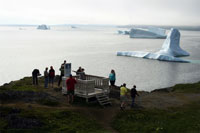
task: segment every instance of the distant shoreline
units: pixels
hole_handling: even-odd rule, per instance
[[[69,26],[71,27],[72,25],[75,26],[84,26],[99,27],[109,27],[124,28],[142,28],[153,27],[157,27],[169,30],[172,28],[176,28],[180,30],[191,31],[200,31],[200,25],[191,26],[189,25],[179,25],[181,26],[175,25],[111,25],[107,24],[109,25],[104,24],[106,25],[97,24],[49,24],[51,25],[47,24],[50,26]],[[0,26],[7,26],[14,27],[18,26],[23,27],[36,27],[40,24],[0,24]]]

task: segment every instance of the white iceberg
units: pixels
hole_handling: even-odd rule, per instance
[[[166,31],[166,30],[161,28],[153,27],[148,27],[148,31],[155,33],[158,35],[165,36],[166,38],[166,33],[165,35]]]
[[[189,56],[189,53],[180,48],[180,32],[176,29],[171,29],[171,30],[168,34],[167,39],[165,39],[165,40],[160,51],[157,52],[157,54],[167,55],[176,57],[185,56]]]
[[[165,39],[166,37],[165,33],[165,29],[158,28],[154,27],[149,27],[148,29],[132,28],[130,31],[130,38],[154,38]]]
[[[167,38],[164,42],[162,47],[161,50],[155,53],[146,52],[136,51],[118,52],[117,53],[118,56],[125,56],[140,57],[148,59],[154,59],[164,61],[181,62],[189,62],[189,61],[179,58],[176,57],[185,56],[189,56],[189,53],[188,53],[182,49],[181,49],[179,44],[180,42],[180,32],[176,29],[171,29],[171,30],[168,34]]]
[[[38,25],[37,29],[44,30],[49,30],[51,28],[44,24],[41,25]]]

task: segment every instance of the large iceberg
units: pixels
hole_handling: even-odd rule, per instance
[[[132,28],[130,31],[130,38],[156,38],[165,39],[166,37],[165,33],[165,29],[158,28],[154,27],[149,27],[148,29]]]
[[[189,53],[180,48],[180,32],[176,29],[171,29],[171,30],[168,34],[167,39],[165,39],[165,40],[160,51],[157,52],[157,54],[167,55],[176,57],[185,56],[189,56]]]
[[[118,52],[117,53],[118,56],[127,56],[140,57],[148,59],[154,59],[164,61],[181,62],[190,62],[188,61],[177,57],[185,56],[189,56],[189,53],[180,48],[180,32],[176,29],[171,29],[171,31],[169,32],[167,37],[162,46],[161,50],[155,53],[146,52],[136,51]]]

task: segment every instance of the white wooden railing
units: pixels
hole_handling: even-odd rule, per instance
[[[75,86],[75,94],[78,93],[82,94],[87,95],[90,93],[91,93],[95,92],[95,88],[102,89],[103,92],[109,93],[109,79],[104,77],[97,76],[91,75],[86,75],[86,80],[82,80],[80,79],[76,76],[73,76],[76,78],[77,82],[77,84]],[[66,94],[67,90],[66,89],[66,77],[63,77],[62,92],[64,94]]]
[[[102,77],[98,76],[90,75],[86,75],[86,80],[94,80],[95,82],[95,88],[104,89],[109,89],[109,78]]]

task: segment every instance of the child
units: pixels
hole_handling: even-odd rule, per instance
[[[137,93],[136,86],[134,84],[133,87],[131,90],[131,95],[132,101],[131,108],[135,107],[134,106],[136,94],[138,96],[140,95]]]

